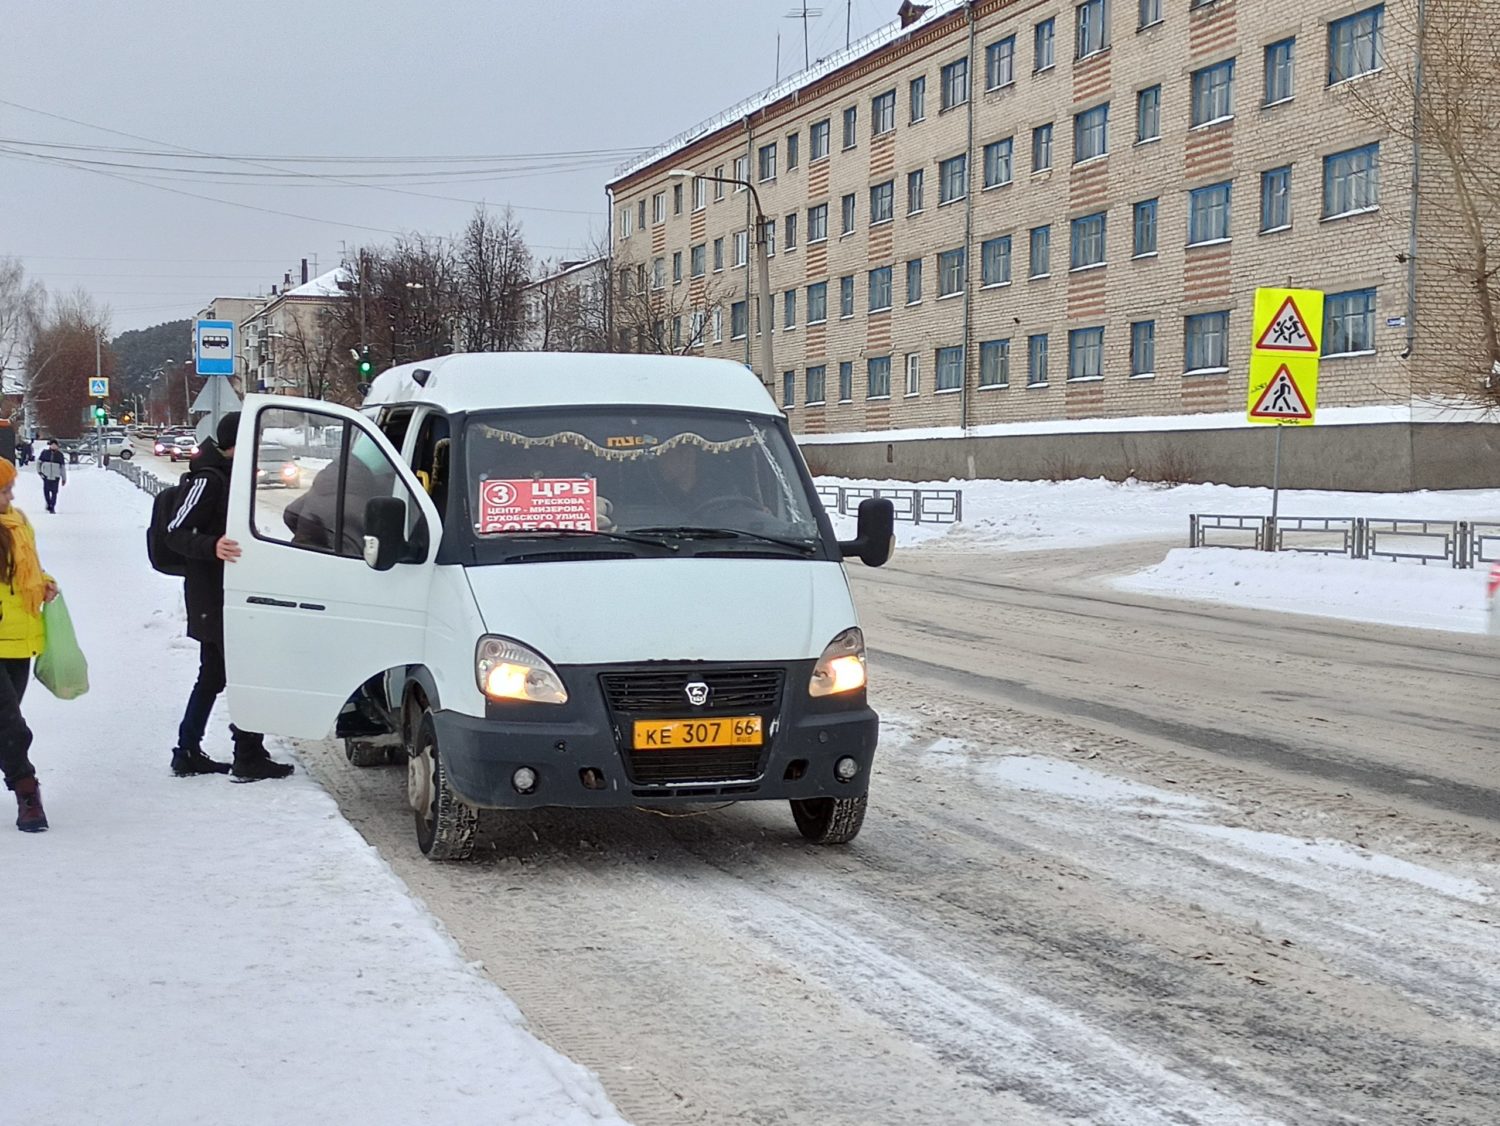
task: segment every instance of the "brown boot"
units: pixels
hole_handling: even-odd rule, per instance
[[[18,803],[17,829],[24,832],[40,832],[48,829],[48,823],[43,808],[37,779],[34,775],[16,782],[14,788]]]

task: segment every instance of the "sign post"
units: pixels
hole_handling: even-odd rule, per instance
[[[210,377],[198,399],[193,405],[193,410],[206,410],[208,415],[206,431],[198,435],[200,440],[216,432],[218,424],[225,412],[225,385],[234,372],[236,327],[233,321],[198,320],[195,325],[194,338],[194,350],[197,375]],[[235,398],[231,387],[228,399],[232,402]]]
[[[1246,418],[1252,424],[1268,424],[1277,426],[1273,468],[1273,498],[1266,550],[1274,550],[1279,506],[1279,471],[1283,425],[1311,426],[1315,424],[1319,363],[1321,353],[1324,295],[1321,291],[1262,288],[1256,290]]]

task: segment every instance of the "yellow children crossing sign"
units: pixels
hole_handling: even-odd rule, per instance
[[[1324,295],[1321,291],[1260,288],[1256,292],[1246,419],[1252,423],[1292,425],[1311,425],[1315,422],[1319,359],[1321,351]]]

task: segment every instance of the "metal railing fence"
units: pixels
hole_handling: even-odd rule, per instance
[[[1284,551],[1448,566],[1462,570],[1500,561],[1500,522],[1352,517],[1279,517],[1273,522],[1270,517],[1233,514],[1192,514],[1189,518],[1189,546],[1194,547],[1222,547],[1255,550]]]
[[[957,523],[962,521],[962,489],[931,489],[860,486],[818,485],[815,490],[827,511],[849,516],[856,515],[861,500],[884,497],[892,502],[896,520],[917,523]]]

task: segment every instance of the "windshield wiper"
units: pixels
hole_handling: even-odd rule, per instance
[[[584,529],[538,529],[529,531],[506,533],[506,539],[559,538],[584,537],[608,539],[612,541],[635,543],[664,549],[674,552],[680,550],[678,546],[655,537],[635,534],[605,531],[591,531]]]
[[[718,539],[747,539],[776,545],[807,554],[813,554],[817,549],[817,542],[812,540],[797,540],[728,528],[685,525],[673,526],[652,526],[635,529],[638,533],[687,538]]]

